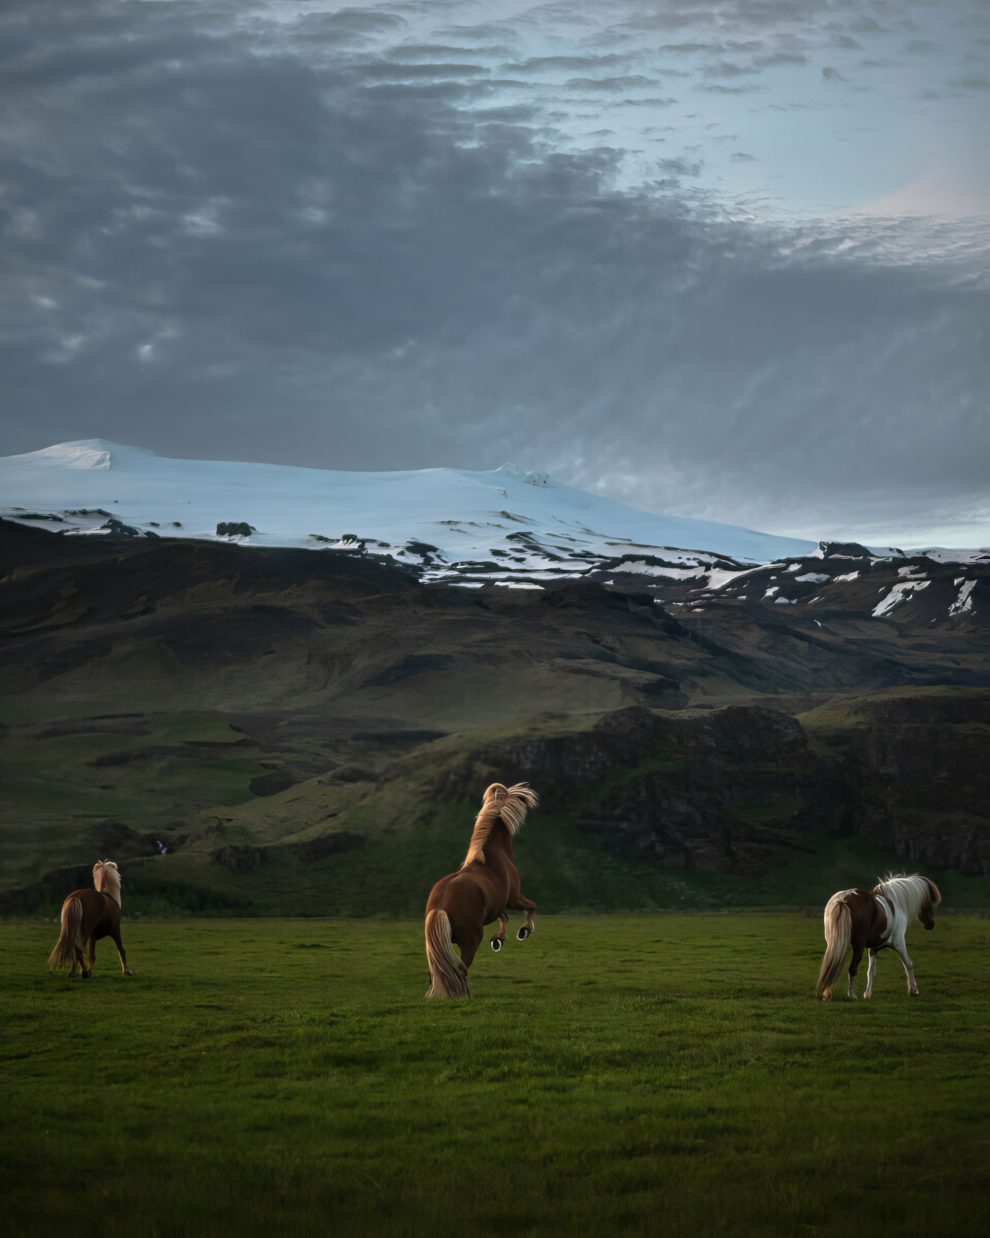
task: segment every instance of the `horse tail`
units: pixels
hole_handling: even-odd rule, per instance
[[[82,902],[78,896],[70,896],[63,904],[61,911],[61,932],[48,961],[49,968],[58,968],[75,962],[77,950],[81,954],[85,945],[82,932],[83,913]]]
[[[824,927],[826,946],[815,991],[817,997],[822,997],[830,991],[841,969],[843,962],[851,944],[852,930],[852,917],[850,909],[846,902],[833,897],[826,906],[824,914]]]
[[[431,984],[426,996],[430,998],[454,998],[469,997],[466,968],[453,950],[451,925],[446,910],[434,909],[427,912],[425,923],[425,944]]]

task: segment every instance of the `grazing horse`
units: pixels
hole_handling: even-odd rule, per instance
[[[121,880],[117,864],[109,859],[95,863],[93,870],[94,889],[77,889],[66,897],[61,910],[61,933],[49,960],[49,968],[57,968],[71,962],[70,978],[75,978],[79,968],[83,979],[91,977],[95,958],[95,941],[108,936],[112,938],[116,947],[124,975],[131,975],[120,934],[121,912]],[[88,942],[88,965],[84,958],[84,948]]]
[[[470,996],[466,975],[483,937],[484,926],[498,919],[499,930],[491,940],[492,949],[498,953],[504,942],[508,909],[527,911],[526,923],[517,932],[517,940],[525,940],[534,930],[533,916],[537,906],[521,893],[519,874],[513,861],[512,840],[526,818],[527,812],[538,805],[538,795],[523,782],[509,787],[496,783],[486,788],[481,809],[476,819],[468,851],[459,870],[440,879],[433,887],[426,907],[425,938],[430,980],[429,998],[457,998]],[[460,960],[453,949],[454,943],[460,947]]]
[[[905,931],[911,919],[917,917],[928,931],[934,928],[933,909],[941,903],[941,894],[934,882],[920,875],[889,876],[870,891],[853,889],[838,892],[830,898],[824,910],[825,951],[815,993],[826,1002],[831,1000],[832,988],[851,945],[852,955],[849,971],[848,996],[855,1000],[855,978],[864,949],[870,950],[864,998],[871,998],[875,978],[877,953],[886,946],[894,949],[901,959],[906,975],[909,996],[918,996],[918,990],[912,963],[905,946]]]

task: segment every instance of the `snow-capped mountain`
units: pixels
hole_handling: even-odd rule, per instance
[[[715,523],[651,514],[508,466],[483,473],[441,468],[400,472],[335,471],[279,465],[162,458],[146,450],[97,440],[80,440],[0,460],[0,503],[11,518],[50,514],[68,529],[98,531],[110,516],[134,529],[163,536],[216,538],[218,525],[246,523],[253,530],[242,539],[254,545],[320,548],[360,540],[369,552],[414,561],[428,556],[426,552],[406,549],[411,542],[427,547],[436,569],[504,556],[506,569],[554,570],[564,556],[573,569],[630,551],[674,550],[694,563],[698,551],[707,560],[719,557],[753,563],[813,549],[812,543]]]
[[[828,546],[717,523],[650,513],[508,466],[483,473],[442,468],[400,472],[355,472],[263,464],[162,458],[149,451],[95,439],[63,443],[30,453],[0,458],[0,515],[70,536],[83,534],[235,540],[246,545],[358,553],[398,561],[425,579],[475,587],[488,583],[538,588],[556,580],[586,576],[603,583],[636,584],[651,591],[676,588],[681,602],[689,592],[700,605],[717,592],[779,604],[818,601],[823,586],[850,581],[897,559],[901,576],[869,610],[880,618],[925,588],[926,573],[918,564],[975,563],[988,557],[976,551],[870,551],[858,546]],[[962,612],[972,608],[972,582],[964,572],[948,605]]]

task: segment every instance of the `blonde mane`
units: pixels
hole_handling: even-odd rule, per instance
[[[468,851],[462,864],[462,869],[475,861],[485,862],[484,847],[492,831],[500,819],[511,836],[515,836],[525,820],[529,810],[538,806],[538,796],[524,781],[509,787],[499,783],[489,785],[484,794],[482,807],[475,821]]]
[[[874,888],[873,892],[888,898],[909,917],[917,916],[923,909],[932,909],[941,903],[941,894],[934,882],[918,874],[908,875],[904,874],[896,875],[888,873]]]
[[[116,863],[110,859],[96,862],[92,872],[95,891],[105,894],[121,906],[121,877]]]

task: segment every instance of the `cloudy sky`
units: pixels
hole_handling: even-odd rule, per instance
[[[985,0],[586,0],[534,5],[520,0],[430,0],[338,6],[314,0],[9,0],[0,19],[0,455],[97,435],[179,456],[249,459],[351,469],[526,466],[651,510],[728,521],[775,532],[912,544],[990,543],[988,472],[990,381],[990,9]]]

